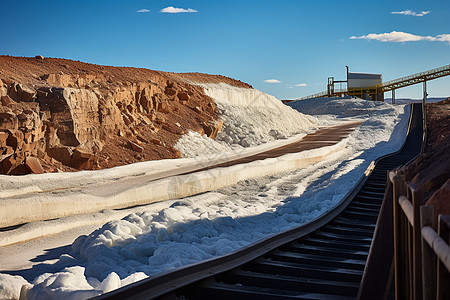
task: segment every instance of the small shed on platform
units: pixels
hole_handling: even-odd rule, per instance
[[[382,84],[382,74],[358,73],[348,73],[347,84],[349,91],[354,90],[354,91],[361,90],[361,96],[366,99],[369,99],[383,101],[384,99],[384,93],[377,93],[370,89],[370,93],[367,88],[376,86]]]
[[[365,88],[374,86],[382,83],[382,76],[381,74],[359,73],[348,73],[348,87],[351,88]]]

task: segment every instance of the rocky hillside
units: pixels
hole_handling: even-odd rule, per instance
[[[141,161],[179,157],[179,153],[174,147],[178,139],[190,129],[214,138],[221,127],[221,122],[217,120],[217,107],[210,97],[206,95],[201,87],[192,84],[193,82],[210,83],[224,82],[239,87],[252,88],[249,85],[223,76],[192,73],[180,74],[155,71],[147,69],[103,66],[62,59],[46,58],[39,56],[31,58],[0,56],[0,172],[4,174],[19,174],[68,171],[107,168]]]
[[[424,195],[424,204],[434,206],[435,210],[435,226],[437,223],[438,214],[450,215],[450,134],[450,97],[445,100],[437,103],[427,103],[427,140],[424,153],[422,154],[410,164],[404,167],[401,171],[406,176],[406,180],[414,184],[418,190],[422,191]]]

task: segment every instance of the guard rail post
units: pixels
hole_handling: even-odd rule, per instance
[[[404,227],[406,225],[398,200],[402,195],[406,196],[405,176],[396,174],[395,172],[390,172],[390,179],[393,184],[393,203],[394,235],[394,261],[395,283],[395,300],[406,299],[410,299],[409,294],[409,288],[407,280],[408,273],[407,270],[407,264],[405,260],[407,253]]]
[[[412,253],[413,261],[412,259],[413,265],[413,285],[414,299],[418,300],[422,299],[422,268],[421,259],[422,255],[421,246],[421,237],[420,214],[420,207],[423,201],[423,193],[420,189],[419,191],[414,184],[410,183],[409,186],[411,193],[412,197],[413,215],[413,221],[412,228],[413,232],[412,241],[413,249]]]
[[[406,251],[405,259],[406,261],[406,271],[408,276],[406,284],[409,292],[409,299],[414,300],[414,294],[413,279],[414,281],[413,272],[413,229],[414,231],[413,224],[413,220],[409,220],[407,215],[402,208],[401,213],[404,229],[403,229],[406,235],[405,239],[406,247],[405,245]],[[407,192],[406,197],[412,208],[412,204],[410,200],[411,198],[411,190],[406,181],[404,184]],[[411,214],[413,218],[413,214],[412,214]],[[400,201],[400,199],[397,200]]]
[[[437,258],[434,251],[426,241],[421,234],[422,256],[422,272],[423,294],[423,300],[432,300],[436,299],[436,289],[435,285],[436,281],[436,270],[435,266]],[[423,205],[420,209],[421,219],[420,217],[421,225],[421,229],[426,226],[434,228],[434,210],[432,206],[427,206]]]
[[[437,270],[437,299],[442,300],[446,300],[450,299],[450,276],[449,271],[441,260],[442,259],[438,259]],[[450,216],[439,215],[438,228],[438,234],[444,241],[448,246],[449,241],[450,229],[449,231],[450,223]]]

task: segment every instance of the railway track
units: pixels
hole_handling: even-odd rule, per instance
[[[408,133],[405,143],[399,152],[378,160],[372,170],[336,209],[313,222],[266,239],[261,242],[229,255],[210,260],[150,279],[144,280],[98,297],[98,299],[219,299],[356,299],[368,255],[379,212],[384,196],[387,172],[408,162],[420,153],[423,131],[421,104],[413,104]]]

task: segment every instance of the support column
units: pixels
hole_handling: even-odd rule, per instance
[[[392,90],[392,104],[395,104],[395,90]]]
[[[423,84],[423,96],[422,105],[423,119],[423,123],[424,133],[422,143],[422,152],[424,152],[426,144],[427,132],[427,125],[426,121],[427,115],[427,105],[426,107],[427,101],[427,88],[426,81],[424,81]]]
[[[425,107],[427,100],[427,88],[426,81],[424,81],[423,84],[423,106]]]

